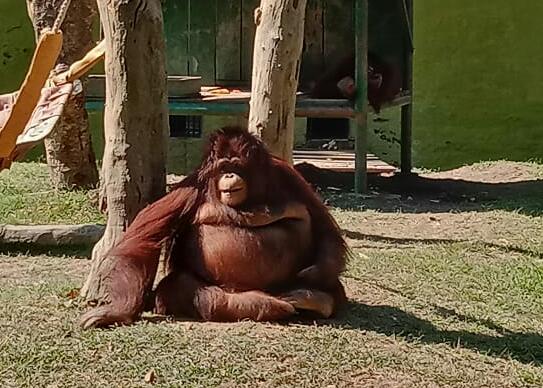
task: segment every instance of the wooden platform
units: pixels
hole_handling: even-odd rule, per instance
[[[170,114],[189,115],[248,115],[249,109],[250,92],[247,88],[208,86],[202,86],[197,98],[193,96],[181,98],[174,96],[181,94],[178,90],[183,90],[189,94],[193,94],[196,81],[186,77],[189,82],[184,90],[182,84],[182,77],[168,77],[168,84],[169,95],[168,102]],[[311,98],[298,91],[295,112],[295,116],[300,117],[343,118],[353,118],[355,114],[353,102],[346,99],[317,99]],[[87,93],[86,108],[91,111],[99,111],[104,109],[104,95],[105,85],[103,76],[94,76],[88,80],[91,84]],[[411,97],[409,92],[403,91],[393,101],[384,104],[381,109],[404,106],[410,104]],[[177,94],[172,92],[177,89]],[[369,107],[370,112],[374,111]]]
[[[316,167],[338,172],[355,172],[355,156],[354,151],[334,151],[312,150],[294,150],[294,164],[305,163],[311,164]],[[374,155],[368,153],[367,158],[367,169],[368,173],[375,174],[391,173],[395,172],[397,168],[381,160]]]

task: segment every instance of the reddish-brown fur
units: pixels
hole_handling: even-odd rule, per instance
[[[368,52],[368,102],[378,114],[384,103],[391,102],[401,90],[401,75],[398,66],[384,61],[373,52]],[[355,90],[347,92],[340,90],[337,84],[341,80],[347,76],[354,81],[355,73],[355,54],[350,54],[337,63],[337,65],[328,70],[316,83],[311,92],[311,97],[318,98],[340,99],[347,98],[353,100],[357,94]],[[382,82],[376,80],[380,78]]]
[[[324,306],[312,311],[335,311],[346,299],[339,277],[345,266],[347,247],[333,218],[309,185],[288,163],[271,156],[261,142],[241,128],[223,128],[210,138],[209,148],[200,167],[169,194],[140,212],[121,241],[108,255],[111,265],[104,276],[108,293],[107,303],[88,311],[82,318],[83,327],[94,327],[132,323],[142,313],[149,295],[154,295],[154,310],[158,313],[217,321],[233,321],[244,319],[263,321],[285,319],[295,314],[300,306]],[[217,198],[217,181],[219,173],[225,169],[238,173],[248,184],[248,198],[243,204],[235,208],[224,205]],[[152,287],[162,247],[168,241],[173,243],[169,259],[172,270],[153,293]],[[333,304],[324,301],[333,300]]]

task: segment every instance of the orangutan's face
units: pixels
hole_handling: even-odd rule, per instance
[[[225,172],[219,176],[217,185],[218,191],[218,198],[223,204],[232,207],[236,207],[241,205],[247,199],[248,193],[247,184],[244,179],[234,172]]]

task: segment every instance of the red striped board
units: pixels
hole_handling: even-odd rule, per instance
[[[319,168],[339,172],[355,172],[355,155],[353,151],[334,151],[312,150],[294,150],[293,156],[294,164],[307,163]],[[370,174],[387,174],[396,172],[397,168],[381,160],[373,154],[367,154],[367,172]]]

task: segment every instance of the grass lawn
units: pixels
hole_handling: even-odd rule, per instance
[[[15,163],[10,170],[0,171],[0,223],[11,224],[49,224],[105,222],[104,218],[92,204],[93,191],[56,192],[50,185],[47,168],[43,165],[36,163]]]
[[[347,310],[330,322],[300,322],[283,325],[250,323],[222,324],[161,320],[148,316],[136,325],[108,330],[81,331],[77,325],[82,308],[72,292],[80,286],[90,265],[85,252],[39,251],[30,247],[0,247],[0,387],[137,387],[142,386],[221,387],[539,387],[543,386],[543,181],[542,165],[501,163],[479,165],[448,173],[425,173],[427,180],[459,179],[485,181],[487,185],[455,196],[448,193],[422,193],[400,196],[379,190],[365,197],[328,191],[326,197],[354,252],[344,279],[350,300]],[[49,188],[43,166],[16,164],[12,171],[0,173],[0,222],[21,223],[103,222],[89,201],[89,192],[57,193]]]

